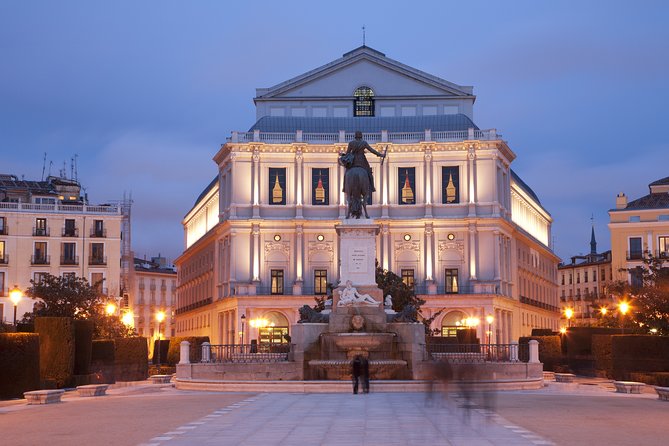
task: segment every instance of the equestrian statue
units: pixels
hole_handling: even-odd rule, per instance
[[[372,170],[365,156],[365,150],[369,151],[375,155],[382,158],[381,165],[386,157],[387,150],[382,154],[371,147],[366,141],[362,139],[362,131],[355,131],[355,139],[348,144],[347,151],[339,156],[339,164],[346,168],[343,185],[343,191],[346,196],[348,207],[346,218],[354,217],[359,219],[364,211],[365,218],[369,218],[366,207],[368,196],[375,191]]]

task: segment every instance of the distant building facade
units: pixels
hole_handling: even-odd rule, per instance
[[[185,251],[175,262],[178,268],[177,332],[181,335],[208,335],[217,345],[253,339],[280,341],[298,319],[297,309],[328,293],[328,284],[337,285],[339,250],[335,227],[345,216],[345,200],[341,190],[344,171],[336,160],[358,129],[375,149],[389,153],[384,163],[369,155],[377,189],[367,206],[371,217],[381,226],[376,248],[379,265],[400,275],[426,302],[422,310],[426,318],[436,314],[432,329],[448,337],[465,324],[478,321],[479,339],[488,339],[486,315],[494,316],[491,341],[505,343],[530,333],[532,328],[559,328],[557,258],[549,247],[552,219],[533,191],[509,168],[516,156],[495,130],[481,130],[473,123],[473,88],[460,86],[396,62],[376,50],[363,46],[324,66],[267,89],[258,89],[256,99],[257,121],[248,132],[234,132],[214,157],[219,172],[184,218]]]
[[[629,202],[625,193],[620,193],[616,198],[616,208],[609,211],[610,222],[609,227],[611,234],[612,265],[614,277],[618,280],[626,281],[632,285],[640,285],[641,277],[640,273],[636,268],[642,266],[644,257],[650,254],[654,256],[669,259],[669,176],[649,184],[649,194]]]
[[[177,274],[175,269],[168,265],[165,258],[158,256],[147,260],[134,258],[134,267],[133,291],[130,295],[129,308],[134,318],[134,327],[138,335],[151,339],[158,339],[158,334],[163,339],[169,338],[175,335],[175,329],[174,306],[176,302]],[[160,312],[164,313],[165,319],[159,324],[156,315]]]
[[[593,226],[591,236],[591,249],[589,254],[572,256],[570,263],[559,263],[558,268],[559,290],[563,319],[565,309],[570,308],[574,311],[574,323],[579,325],[592,323],[598,317],[601,308],[613,308],[614,303],[608,291],[608,286],[613,280],[611,250],[597,254],[597,245]]]
[[[44,181],[19,180],[15,175],[0,175],[0,316],[4,322],[13,322],[13,305],[9,299],[9,291],[16,286],[23,291],[30,287],[30,280],[38,281],[46,273],[58,276],[71,275],[85,278],[92,284],[99,286],[103,294],[114,298],[123,296],[126,280],[123,273],[124,247],[122,232],[129,228],[129,203],[117,203],[90,205],[82,194],[80,184],[75,180],[57,177],[49,177]],[[34,300],[24,297],[17,307],[17,319],[21,319],[24,313],[32,311]]]

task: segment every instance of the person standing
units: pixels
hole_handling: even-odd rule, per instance
[[[369,372],[369,361],[367,357],[362,357],[361,362],[362,389],[365,394],[369,393],[369,383],[370,379]]]
[[[362,371],[362,361],[360,355],[357,355],[352,362],[351,367],[352,371],[353,389],[353,394],[358,394],[359,383]]]

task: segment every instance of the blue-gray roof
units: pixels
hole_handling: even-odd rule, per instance
[[[341,130],[352,132],[359,130],[365,133],[376,133],[386,130],[390,132],[421,132],[429,128],[432,132],[441,131],[465,131],[470,128],[479,130],[469,117],[463,114],[453,114],[449,115],[420,116],[408,117],[345,117],[341,118],[327,117],[322,118],[306,117],[279,117],[267,116],[260,118],[248,131],[259,130],[263,132],[293,133],[298,130],[309,133],[336,133]]]
[[[516,172],[511,169],[511,173],[512,177],[521,188],[522,189],[540,205],[541,205],[541,203],[536,193],[518,176]]]

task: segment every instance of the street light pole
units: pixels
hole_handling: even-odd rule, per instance
[[[11,290],[9,294],[10,294],[10,299],[12,302],[14,306],[14,313],[13,324],[15,328],[16,326],[17,312],[17,307],[19,302],[23,296],[23,295],[22,291],[18,288],[18,285],[15,285],[14,289]]]
[[[160,355],[161,345],[161,324],[165,317],[165,313],[162,311],[160,311],[156,313],[156,319],[158,322],[158,329],[157,358],[157,364],[160,369],[161,359]]]
[[[240,320],[241,318],[241,328],[240,339],[240,343],[243,350],[244,340],[245,322],[246,318],[245,314],[242,314]]]

